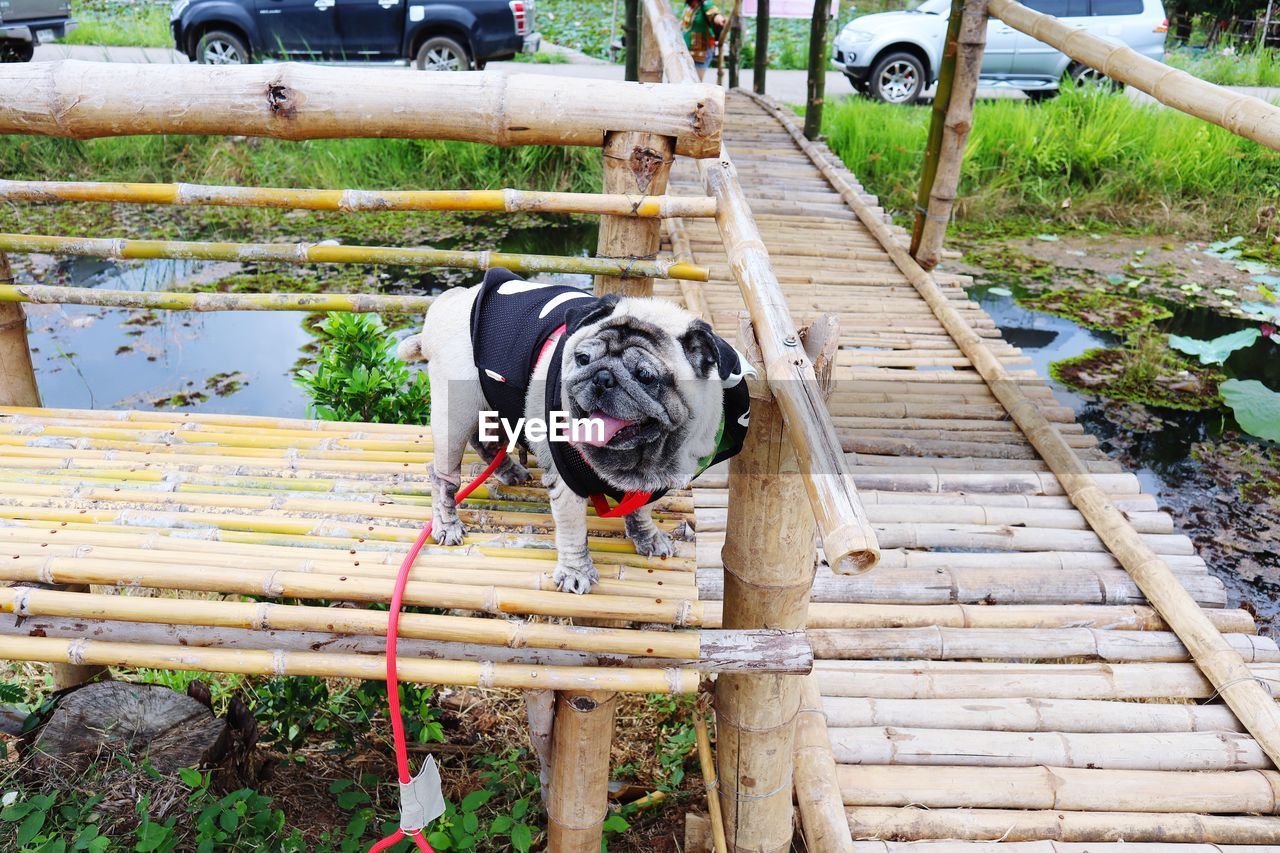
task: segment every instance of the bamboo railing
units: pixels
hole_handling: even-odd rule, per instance
[[[715,217],[716,204],[713,198],[529,191],[520,189],[407,191],[340,189],[333,190],[202,185],[183,183],[148,183],[25,181],[0,179],[0,201],[52,202],[66,201],[195,206],[251,207],[351,212],[362,211],[442,211],[594,214],[651,218],[684,217]]]
[[[261,136],[295,140],[345,137],[445,139],[509,146],[538,144],[601,147],[608,132],[644,131],[672,138],[677,153],[693,157],[716,156],[721,146],[724,92],[713,85],[670,87],[536,75],[459,72],[429,81],[395,70],[329,67],[292,63],[235,66],[159,65],[64,60],[0,65],[0,133],[88,138],[141,134],[200,134]]]

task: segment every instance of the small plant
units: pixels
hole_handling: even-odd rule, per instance
[[[257,719],[265,728],[262,740],[290,753],[306,745],[313,735],[332,740],[337,748],[347,750],[354,748],[367,733],[376,729],[386,708],[385,686],[383,682],[366,681],[337,683],[314,677],[271,678],[255,686],[252,703]],[[423,743],[444,741],[439,710],[430,703],[434,692],[428,685],[400,684],[400,697],[405,713],[406,735],[410,742]]]
[[[430,389],[426,373],[411,373],[407,366],[395,357],[386,328],[380,318],[371,314],[331,313],[318,327],[325,337],[314,370],[299,370],[296,380],[311,398],[310,412],[322,420],[420,424],[429,423]]]

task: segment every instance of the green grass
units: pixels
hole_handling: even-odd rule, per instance
[[[1255,226],[1257,212],[1280,196],[1280,154],[1175,110],[1132,104],[1124,95],[1070,89],[1054,100],[1039,104],[1010,100],[981,101],[975,107],[972,132],[966,150],[957,215],[963,224],[991,227],[1007,217],[1029,217],[1044,222],[1076,223],[1098,221],[1126,227],[1173,227],[1192,235]],[[900,212],[912,209],[930,114],[928,107],[905,108],[848,97],[828,104],[823,125],[833,151],[892,209]]]
[[[79,25],[63,41],[68,44],[118,46],[171,47],[173,43],[169,28],[169,3],[159,4],[148,2],[127,3],[108,0],[91,0],[87,2],[74,2],[71,13]]]
[[[1167,64],[1219,85],[1273,87],[1280,86],[1280,53],[1273,50],[1252,51],[1236,54],[1179,49],[1168,52],[1165,59]]]

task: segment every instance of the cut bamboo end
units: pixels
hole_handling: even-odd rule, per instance
[[[0,251],[98,257],[121,260],[166,258],[170,259],[286,263],[380,264],[422,267],[445,267],[480,270],[502,267],[521,274],[553,272],[648,278],[674,278],[695,281],[708,281],[707,269],[667,259],[565,257],[484,251],[479,252],[391,247],[345,246],[322,243],[279,244],[227,243],[109,238],[87,238],[44,235],[0,234]],[[9,301],[35,301],[31,294],[51,293],[36,286],[9,286]],[[227,294],[201,294],[209,304],[219,304],[215,297]],[[184,296],[188,294],[152,294],[158,298]],[[81,304],[105,304],[88,297]],[[111,299],[120,300],[119,291]]]
[[[611,215],[639,218],[691,217],[714,218],[717,204],[713,198],[697,196],[645,195],[550,192],[513,189],[479,190],[401,191],[342,189],[337,190],[199,185],[183,183],[144,183],[25,181],[0,179],[0,200],[36,202],[102,202],[188,206],[231,206],[348,212],[371,211],[425,211],[534,212]]]

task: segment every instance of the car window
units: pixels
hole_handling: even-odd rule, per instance
[[[1137,15],[1143,13],[1143,5],[1142,0],[1091,0],[1091,15],[1098,16]]]
[[[911,7],[909,11],[914,11],[929,14],[948,14],[951,6],[950,0],[923,0],[923,1]]]
[[[1057,17],[1083,17],[1089,14],[1087,4],[1089,0],[1025,0],[1025,5],[1036,11]],[[1143,0],[1136,0],[1140,5]],[[1099,1],[1094,0],[1095,4]]]

